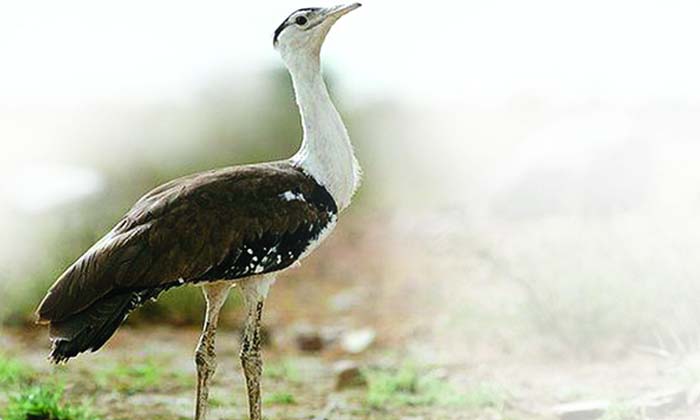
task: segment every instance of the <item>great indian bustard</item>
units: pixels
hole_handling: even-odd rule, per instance
[[[162,185],[143,196],[116,226],[66,270],[50,289],[37,310],[39,324],[48,324],[53,347],[50,357],[55,363],[64,362],[82,352],[99,350],[133,310],[168,289],[188,283],[201,285],[206,302],[206,315],[201,337],[195,353],[197,376],[195,420],[206,418],[209,383],[216,367],[215,338],[219,312],[231,288],[236,284],[240,288],[247,311],[240,356],[247,387],[250,419],[261,420],[260,380],[262,369],[260,342],[260,325],[264,301],[278,273],[292,266],[314,249],[335,228],[338,213],[347,207],[359,184],[360,170],[344,124],[332,102],[321,74],[320,51],[329,30],[340,17],[361,6],[355,3],[328,8],[302,8],[293,13],[275,30],[274,43],[291,75],[303,126],[302,147],[291,159],[276,162],[225,168],[184,177]]]

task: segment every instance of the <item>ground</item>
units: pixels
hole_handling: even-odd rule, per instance
[[[355,220],[349,225],[363,228],[342,230],[299,269],[282,277],[273,288],[267,304],[263,323],[271,338],[263,353],[265,368],[263,386],[264,414],[267,419],[389,419],[552,420],[559,417],[553,409],[560,404],[592,400],[610,400],[610,409],[603,415],[570,419],[632,420],[644,418],[633,401],[648,395],[679,389],[684,390],[682,401],[645,414],[650,418],[689,420],[699,417],[693,386],[700,381],[700,354],[688,345],[683,350],[630,339],[620,332],[626,323],[610,328],[606,317],[584,317],[588,308],[572,308],[532,296],[549,290],[536,281],[531,289],[514,280],[520,270],[508,270],[485,240],[466,246],[460,235],[441,233],[442,218],[426,231],[408,229],[400,218],[378,221],[384,229],[368,229],[364,219]],[[57,395],[55,405],[79,407],[61,417],[4,414],[3,420],[188,419],[192,415],[195,371],[192,356],[200,332],[195,325],[167,326],[139,318],[122,328],[99,353],[82,355],[64,366],[50,366],[46,358],[49,348],[46,331],[37,325],[0,329],[0,419],[9,406],[26,408]],[[245,389],[237,357],[242,311],[235,306],[225,313],[217,340],[219,363],[211,397],[211,420],[246,418]],[[369,384],[337,391],[335,365],[342,360],[355,361]],[[359,329],[370,329],[377,337],[369,347],[355,354],[342,349],[342,336]],[[328,343],[316,353],[301,350],[297,341],[301,329],[317,331]],[[572,293],[580,294],[574,278],[568,279]],[[625,320],[636,320],[638,313],[628,313]],[[432,226],[427,218],[419,226]]]
[[[266,369],[264,385],[265,415],[268,419],[303,419],[322,418],[325,412],[332,419],[555,419],[549,408],[563,401],[582,398],[631,397],[680,384],[672,371],[682,366],[640,354],[614,363],[543,363],[535,360],[529,365],[510,360],[506,355],[474,355],[467,364],[428,365],[412,356],[412,367],[392,350],[379,345],[359,356],[351,356],[368,372],[387,372],[383,378],[374,377],[371,381],[401,381],[398,376],[416,374],[432,378],[426,382],[429,386],[415,394],[401,394],[374,388],[377,384],[340,391],[335,390],[334,362],[347,356],[332,348],[319,354],[302,353],[289,343],[267,348],[265,352]],[[64,384],[66,401],[87,403],[101,419],[188,419],[192,413],[194,370],[191,354],[197,339],[198,331],[159,327],[154,329],[126,328],[101,352],[81,357],[66,366],[54,367],[46,362],[46,341],[43,334],[11,332],[3,336],[3,352],[10,357],[20,359],[32,372],[34,382],[50,378]],[[219,366],[212,393],[212,419],[245,418],[246,409],[244,385],[238,365],[238,333],[224,330],[219,337]],[[697,412],[680,409],[663,417],[676,420],[696,418]],[[417,342],[406,353],[416,355],[421,351]],[[3,394],[0,401],[6,402],[8,395]],[[433,391],[442,394],[434,398]]]

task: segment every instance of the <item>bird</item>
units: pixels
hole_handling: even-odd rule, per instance
[[[320,244],[336,228],[339,214],[349,206],[361,180],[361,170],[345,125],[330,96],[321,71],[321,48],[330,30],[341,17],[360,7],[360,2],[329,7],[306,7],[292,12],[274,32],[273,44],[290,74],[303,130],[301,146],[293,156],[285,160],[220,168],[179,178],[157,187],[141,197],[116,225],[72,264],[52,285],[36,310],[37,323],[47,325],[52,346],[49,358],[53,363],[63,363],[83,352],[99,350],[115,333],[133,310],[167,290],[188,284],[201,287],[206,305],[203,327],[194,355],[197,376],[194,420],[204,420],[207,416],[210,382],[217,366],[215,342],[220,310],[234,285],[240,291],[246,312],[239,357],[246,385],[250,420],[261,420],[261,319],[266,298],[279,273],[294,267]]]

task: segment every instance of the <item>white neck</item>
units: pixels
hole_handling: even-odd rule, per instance
[[[340,210],[347,207],[360,182],[361,170],[356,158],[345,126],[338,112],[332,102],[321,73],[319,55],[311,54],[288,63],[293,82],[297,103],[300,110],[303,128],[303,138],[300,150],[290,159],[294,165],[301,168],[329,191]]]

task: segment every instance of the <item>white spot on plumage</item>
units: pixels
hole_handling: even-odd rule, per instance
[[[298,192],[295,192],[290,190],[283,193],[278,196],[283,199],[285,201],[299,201],[306,202],[306,200],[302,193]]]

